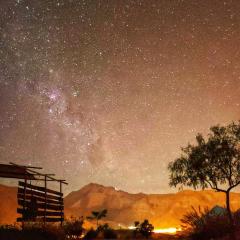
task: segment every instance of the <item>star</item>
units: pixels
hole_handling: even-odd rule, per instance
[[[168,186],[168,163],[178,157],[182,147],[193,141],[198,131],[206,135],[213,124],[224,124],[238,120],[240,116],[239,104],[240,86],[239,20],[240,3],[236,1],[131,1],[28,1],[0,1],[0,101],[0,149],[1,161],[35,165],[39,166],[65,179],[70,183],[68,191],[75,190],[90,182],[95,182],[131,192],[143,192],[154,193],[175,191]]]

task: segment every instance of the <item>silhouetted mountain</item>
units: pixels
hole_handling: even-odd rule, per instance
[[[132,225],[134,221],[139,220],[141,221],[147,218],[156,227],[166,228],[180,225],[180,220],[185,213],[191,210],[191,206],[198,208],[198,206],[207,207],[211,208],[217,205],[224,206],[225,202],[225,195],[222,193],[217,193],[211,190],[199,191],[193,191],[187,190],[171,194],[145,194],[141,193],[137,194],[132,194],[122,191],[116,190],[112,187],[107,187],[97,184],[91,183],[79,190],[71,193],[65,197],[65,207],[67,216],[73,215],[74,216],[89,216],[92,210],[100,210],[104,208],[108,209],[108,215],[106,219],[116,226],[119,224],[127,226]],[[240,208],[240,194],[232,193],[231,198],[232,209],[235,210]]]
[[[17,187],[13,187],[5,186],[0,184],[0,224],[13,223],[15,220],[16,222],[17,215],[16,211],[17,207]]]
[[[166,228],[180,225],[180,220],[185,213],[191,210],[191,206],[198,208],[198,206],[212,208],[217,205],[220,206],[224,206],[225,202],[225,197],[223,193],[217,193],[210,190],[200,191],[191,191],[189,190],[171,194],[145,194],[141,193],[137,194],[131,194],[120,190],[116,190],[112,187],[107,187],[97,184],[91,183],[76,191],[72,192],[65,197],[65,211],[66,217],[75,216],[89,216],[93,210],[101,210],[105,208],[109,210],[107,216],[103,221],[107,221],[114,226],[120,226],[118,225],[127,226],[132,225],[135,220],[141,221],[147,218],[157,228]],[[0,223],[13,223],[17,217],[16,210],[17,206],[16,195],[16,188],[8,187],[0,185],[0,192],[1,196],[0,207]],[[232,193],[231,198],[231,203],[233,211],[240,208],[240,193]]]

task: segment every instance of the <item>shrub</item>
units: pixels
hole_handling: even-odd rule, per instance
[[[104,229],[103,236],[104,234],[104,239],[117,239],[117,234],[113,229],[109,228],[105,230]]]
[[[99,239],[117,239],[117,233],[111,228],[110,228],[108,224],[103,224],[105,225],[99,225],[97,229],[95,231],[93,228],[89,230],[85,236],[84,235],[84,239],[90,240],[98,238]]]
[[[237,211],[233,213],[233,217],[234,223],[236,227],[240,227],[240,209],[237,210]]]
[[[192,210],[186,214],[185,214],[181,220],[183,229],[188,232],[189,237],[194,240],[208,239],[226,236],[227,235],[231,233],[233,229],[232,229],[227,213],[221,214],[220,215],[214,214],[207,208],[203,210],[199,207],[198,211],[192,207]]]
[[[70,219],[72,220],[65,221],[63,228],[66,236],[69,238],[75,238],[73,239],[79,238],[82,234],[84,230],[83,225],[84,221],[83,218],[77,218],[79,219],[73,218]]]
[[[28,225],[22,230],[16,227],[17,226],[12,226],[6,225],[8,226],[1,226],[0,229],[0,239],[9,240],[58,240],[62,240],[64,239],[64,235],[61,229],[58,227],[48,225],[44,227],[39,225]]]
[[[97,238],[99,232],[98,231],[93,229],[92,227],[86,234],[83,239],[89,240],[93,240],[93,239]]]
[[[117,239],[117,235],[115,231],[111,228],[110,228],[108,224],[103,224],[105,225],[100,225],[97,230],[100,233],[102,233],[104,239]]]

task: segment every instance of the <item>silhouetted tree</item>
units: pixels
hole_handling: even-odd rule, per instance
[[[72,217],[71,218],[71,219],[64,222],[63,228],[66,235],[71,238],[76,238],[80,237],[84,230],[83,226],[84,222],[83,217],[77,219]]]
[[[134,237],[136,237],[137,233],[139,233],[147,239],[151,236],[152,232],[154,229],[153,225],[149,223],[149,222],[146,218],[141,224],[139,221],[135,221],[134,223],[135,227],[134,233]]]
[[[230,191],[240,184],[240,122],[234,124],[234,122],[226,126],[217,125],[210,128],[211,131],[205,140],[202,134],[196,135],[197,144],[195,145],[190,144],[186,147],[182,149],[182,153],[181,157],[170,163],[168,167],[170,174],[170,186],[189,186],[195,189],[199,187],[203,189],[209,187],[219,192],[222,192],[226,194],[226,206],[231,224],[233,224],[233,221],[230,206]]]
[[[135,221],[134,224],[134,226],[135,228],[133,232],[134,238],[136,238],[138,231],[139,233],[140,222],[139,221]]]
[[[107,209],[103,209],[102,211],[92,211],[92,216],[88,216],[87,219],[92,220],[96,220],[97,226],[98,228],[99,223],[98,225],[98,221],[104,217],[106,217],[107,213]]]

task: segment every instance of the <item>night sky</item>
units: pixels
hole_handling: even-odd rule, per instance
[[[145,0],[61,0],[0,0],[0,162],[4,163],[13,162],[27,165],[42,166],[46,172],[53,172],[70,183],[67,191],[76,190],[90,182],[94,182],[115,187],[130,192],[163,193],[174,191],[168,185],[167,164],[181,154],[180,148],[193,140],[198,132],[207,133],[210,126],[217,124],[226,124],[240,119],[240,1],[203,0],[161,0],[157,1]]]

